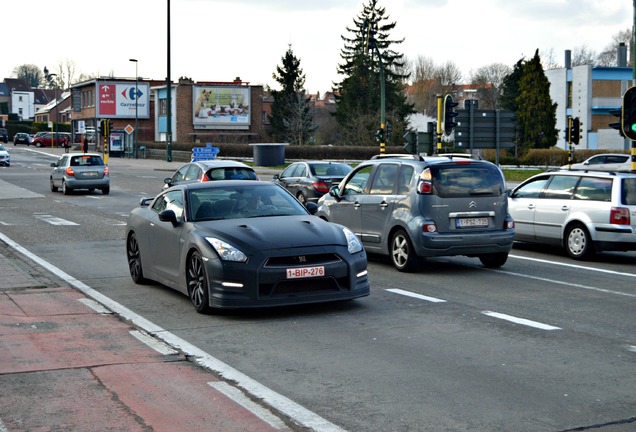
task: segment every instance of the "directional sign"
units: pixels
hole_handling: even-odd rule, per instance
[[[455,146],[461,148],[477,148],[481,149],[510,148],[514,147],[514,140],[516,136],[514,118],[514,112],[507,110],[467,110],[460,110],[456,119],[458,125],[455,129]]]
[[[212,143],[206,143],[206,147],[194,147],[192,150],[192,162],[200,161],[205,160],[215,160],[216,156],[220,151],[220,149],[212,146]]]

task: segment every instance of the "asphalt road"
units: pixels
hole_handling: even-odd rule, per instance
[[[420,272],[409,274],[398,273],[384,258],[372,257],[369,267],[372,296],[347,303],[205,316],[196,313],[186,297],[157,284],[135,285],[128,274],[123,243],[126,216],[141,197],[159,192],[163,179],[180,165],[111,158],[112,193],[80,193],[68,196],[50,192],[47,179],[52,155],[19,148],[12,149],[12,167],[0,170],[0,232],[95,289],[265,385],[348,431],[554,431],[583,430],[624,431],[636,429],[636,338],[633,309],[636,304],[636,252],[605,254],[590,262],[574,262],[559,250],[517,245],[505,266],[496,270],[485,270],[476,259],[460,257],[428,260]]]

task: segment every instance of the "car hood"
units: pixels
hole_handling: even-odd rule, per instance
[[[280,216],[195,222],[195,227],[203,236],[211,236],[223,239],[242,249],[248,248],[260,250],[303,247],[330,244],[346,245],[346,240],[341,227],[311,215],[301,216]]]

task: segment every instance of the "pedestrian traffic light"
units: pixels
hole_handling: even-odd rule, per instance
[[[570,142],[576,145],[578,145],[581,137],[580,126],[581,125],[580,120],[577,116],[576,118],[570,118]]]
[[[623,96],[622,113],[622,130],[625,136],[631,140],[636,142],[636,87],[632,87],[627,90]]]
[[[452,95],[447,95],[444,97],[443,110],[444,114],[443,123],[443,127],[445,135],[450,135],[457,124],[454,119],[458,114],[454,108],[459,104],[453,101]]]

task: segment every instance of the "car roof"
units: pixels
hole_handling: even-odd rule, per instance
[[[166,190],[182,189],[187,190],[195,190],[210,189],[221,188],[229,186],[248,186],[251,188],[265,188],[276,187],[281,188],[277,184],[270,182],[256,182],[252,180],[218,180],[216,181],[206,182],[184,183],[178,184]]]
[[[203,160],[201,161],[189,162],[196,164],[207,169],[211,168],[234,167],[239,167],[252,169],[251,167],[241,162],[232,160]]]

